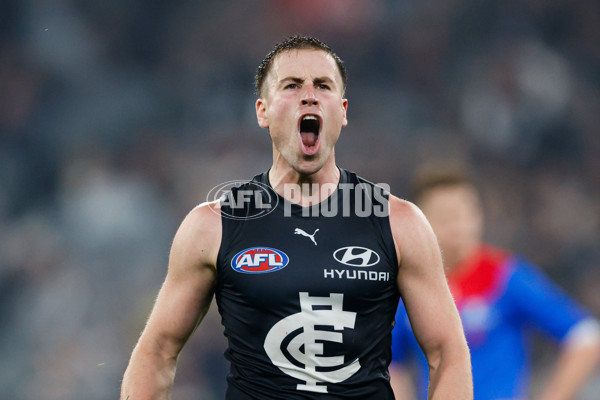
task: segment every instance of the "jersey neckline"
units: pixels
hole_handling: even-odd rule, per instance
[[[330,207],[330,203],[334,198],[339,202],[340,200],[338,195],[339,193],[340,184],[344,184],[349,183],[348,171],[337,166],[336,167],[340,173],[340,177],[335,190],[326,198],[316,204],[308,206],[302,206],[287,199],[278,193],[272,186],[269,177],[270,168],[265,172],[256,176],[255,179],[259,182],[268,186],[277,197],[278,199],[276,208],[285,207],[290,207],[291,211],[293,215],[300,215],[305,216],[314,214],[311,212],[313,208],[320,209],[325,206]]]

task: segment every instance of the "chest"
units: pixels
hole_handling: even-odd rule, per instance
[[[296,308],[300,293],[307,293],[313,296],[328,296],[333,293],[342,294],[347,304],[354,303],[353,307],[365,302],[374,301],[387,291],[395,290],[397,267],[389,249],[388,239],[377,224],[367,219],[349,219],[281,217],[274,213],[263,220],[244,221],[232,225],[225,231],[218,269],[219,292],[238,298],[257,309],[273,309],[288,304]]]

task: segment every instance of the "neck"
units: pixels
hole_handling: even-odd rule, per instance
[[[286,162],[279,156],[274,157],[274,161],[269,173],[269,180],[273,189],[281,196],[294,203],[306,206],[317,204],[329,197],[337,187],[340,179],[340,171],[336,165],[333,151],[331,155],[327,160],[323,166],[314,172],[308,173],[296,169]]]
[[[471,245],[464,249],[460,254],[456,254],[454,258],[446,254],[444,258],[448,275],[450,276],[465,273],[475,266],[470,262],[475,254],[478,252],[482,244],[483,243],[477,242],[473,242]]]

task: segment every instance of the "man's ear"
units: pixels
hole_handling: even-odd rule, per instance
[[[347,118],[347,114],[348,100],[344,98],[345,99],[342,99],[343,117],[342,125],[343,127],[347,126],[348,123]]]
[[[266,107],[267,105],[265,100],[261,98],[257,99],[255,106],[256,108],[256,113],[258,125],[262,128],[269,128],[268,117],[267,119],[266,111]]]

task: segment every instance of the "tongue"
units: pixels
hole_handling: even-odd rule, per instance
[[[311,147],[315,145],[317,140],[317,135],[313,132],[302,132],[300,133],[302,141],[302,142],[304,146]]]

